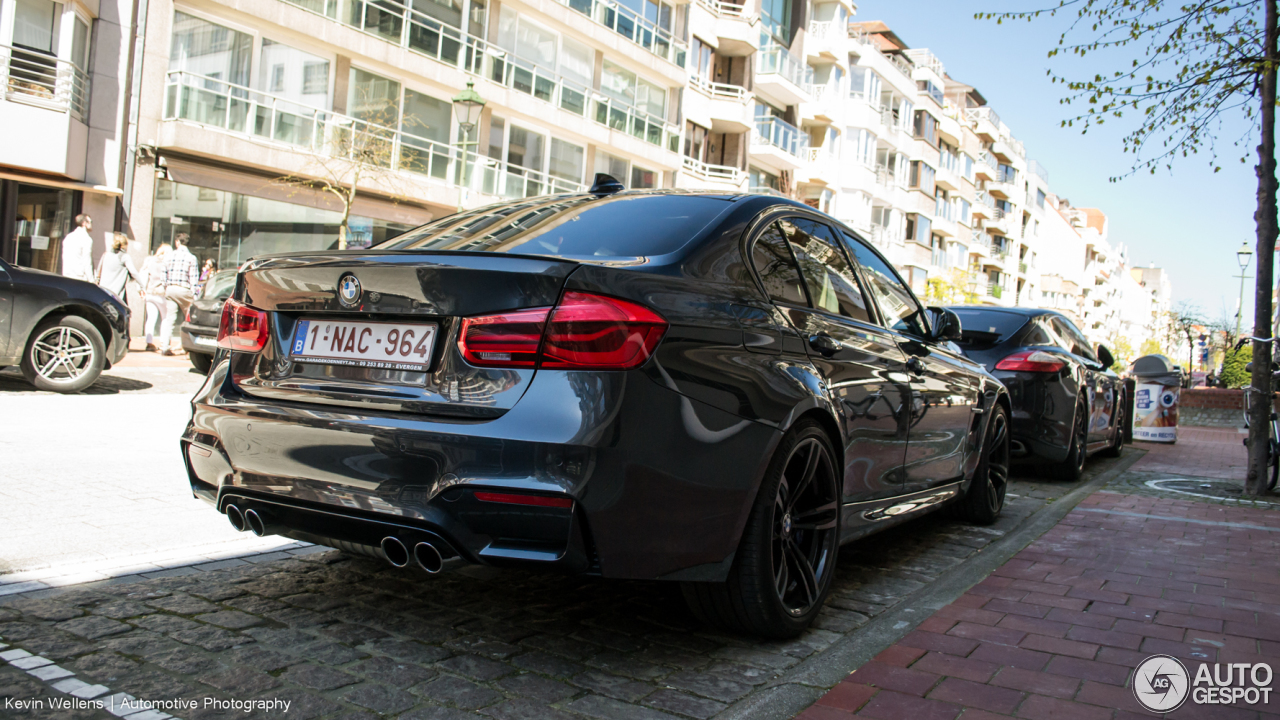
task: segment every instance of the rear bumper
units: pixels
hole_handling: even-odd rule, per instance
[[[189,353],[193,352],[214,355],[216,348],[217,328],[193,325],[189,323],[183,323],[180,328],[181,343],[184,350]]]
[[[1012,408],[1011,433],[1014,460],[1026,462],[1063,462],[1068,456],[1075,403],[1075,393],[1069,386],[1072,382],[1069,378],[1043,373],[993,371],[994,375],[1008,388]]]
[[[243,395],[226,380],[227,362],[217,364],[193,402],[193,418],[181,440],[193,493],[224,511],[229,502],[257,504],[277,518],[281,535],[333,545],[377,546],[383,532],[408,537],[429,532],[442,539],[463,560],[482,564],[535,566],[621,578],[719,580],[726,575],[757,485],[780,434],[775,428],[743,420],[657,385],[641,372],[603,373],[540,371],[517,406],[496,419],[482,421],[430,418],[403,413],[372,415],[352,409],[269,401]],[[482,501],[475,493],[489,491],[569,500],[567,508]]]

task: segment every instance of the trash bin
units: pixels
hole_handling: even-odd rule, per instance
[[[1148,355],[1138,358],[1134,363],[1132,373],[1136,381],[1136,386],[1133,419],[1133,439],[1141,441],[1176,443],[1180,389],[1183,381],[1182,372],[1170,359],[1162,355]]]

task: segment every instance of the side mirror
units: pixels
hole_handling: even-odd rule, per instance
[[[1099,344],[1097,348],[1097,356],[1099,361],[1104,367],[1109,368],[1113,366],[1115,362],[1115,359],[1109,350],[1105,345]]]
[[[961,320],[954,311],[939,307],[929,307],[932,318],[932,340],[940,342],[949,341],[960,341],[962,332]]]

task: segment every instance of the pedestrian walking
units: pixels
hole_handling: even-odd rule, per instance
[[[75,217],[76,228],[63,239],[62,246],[62,272],[64,276],[88,282],[94,282],[94,271],[92,261],[92,251],[93,241],[89,233],[92,228],[92,220],[88,214],[80,214]]]
[[[199,277],[199,281],[194,290],[194,296],[199,297],[205,284],[210,276],[215,271],[213,259],[206,259],[202,267]]]
[[[128,238],[124,233],[116,232],[112,237],[110,248],[103,255],[99,262],[97,273],[97,282],[99,286],[115,295],[127,304],[126,289],[130,280],[137,282],[141,279],[132,260],[127,251],[128,245]]]
[[[198,259],[186,248],[189,240],[187,233],[179,233],[174,240],[174,249],[164,264],[166,309],[161,325],[161,334],[159,340],[163,347],[161,354],[168,356],[186,354],[180,347],[175,351],[173,347],[173,332],[174,324],[178,318],[183,316],[193,301],[195,288],[199,280]]]
[[[155,333],[158,333],[166,313],[165,280],[164,266],[171,249],[169,244],[163,242],[143,264],[140,282],[145,303],[144,331],[145,330],[146,351],[159,351],[158,347],[155,343]]]

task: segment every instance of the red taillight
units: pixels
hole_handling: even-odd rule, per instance
[[[542,352],[541,367],[573,369],[629,369],[643,364],[656,347],[667,327],[666,320],[647,308],[625,300],[577,292],[567,292],[553,311],[547,327]]]
[[[485,502],[559,508],[572,508],[572,502],[571,498],[504,493],[482,492],[475,492],[476,499]]]
[[[268,322],[267,313],[229,298],[224,305],[220,321],[217,343],[219,347],[239,352],[255,353],[261,351],[265,346],[268,335]]]
[[[666,321],[654,312],[638,304],[616,298],[577,292],[567,292],[555,308],[538,308],[463,319],[458,344],[466,361],[472,365],[488,367],[536,367],[563,369],[617,370],[634,368],[644,363],[656,347],[668,327]]]
[[[1067,365],[1061,357],[1042,351],[1024,351],[1009,356],[1000,361],[996,366],[997,370],[1021,371],[1030,372],[1058,372]]]
[[[534,367],[538,358],[538,350],[550,308],[537,308],[463,319],[458,342],[464,358],[471,365],[498,367]]]
[[[185,321],[189,323],[191,322],[191,312],[192,308],[190,305],[185,312]]]

